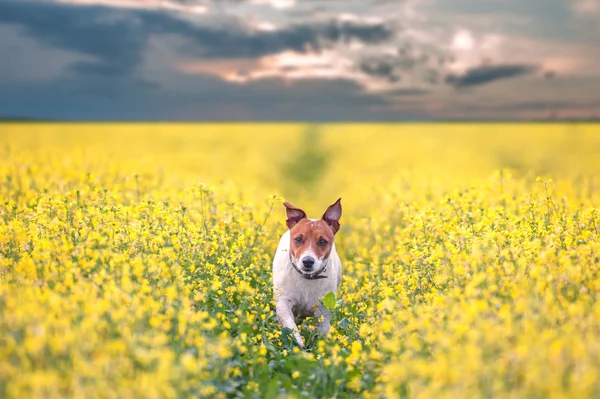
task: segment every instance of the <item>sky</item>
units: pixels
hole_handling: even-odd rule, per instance
[[[600,118],[600,0],[158,0],[0,0],[0,117],[81,120],[216,121],[383,121],[581,119]]]

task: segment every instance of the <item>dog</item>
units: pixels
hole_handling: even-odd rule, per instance
[[[324,336],[329,332],[331,318],[328,310],[321,304],[320,299],[330,292],[336,294],[342,279],[342,266],[333,240],[340,227],[339,221],[342,213],[341,198],[328,207],[321,219],[309,219],[303,210],[296,207],[287,202],[282,203],[286,209],[286,224],[288,229],[281,237],[273,261],[273,286],[277,317],[280,324],[294,331],[293,335],[300,347],[305,347],[297,326],[307,317],[317,316],[317,333]]]

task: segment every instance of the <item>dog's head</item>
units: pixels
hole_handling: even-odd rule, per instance
[[[340,227],[339,221],[342,213],[340,198],[326,210],[321,219],[317,220],[308,219],[305,212],[301,209],[295,207],[287,202],[283,202],[286,209],[287,218],[286,223],[290,231],[290,258],[293,264],[304,277],[309,278],[318,274],[326,267],[333,245],[334,237]]]

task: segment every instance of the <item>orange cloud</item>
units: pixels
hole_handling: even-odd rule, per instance
[[[233,59],[222,59],[198,60],[184,61],[176,64],[175,69],[186,74],[204,74],[217,76],[225,80],[229,80],[229,77],[239,74],[245,74],[246,72],[259,67],[259,60],[246,58],[237,58]]]

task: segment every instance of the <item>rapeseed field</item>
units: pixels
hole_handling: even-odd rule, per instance
[[[279,125],[127,124],[0,124],[0,398],[274,398],[279,397],[378,398],[591,398],[600,392],[600,150],[600,125],[566,124]],[[314,320],[308,319],[300,328],[308,347],[302,352],[277,322],[270,283],[272,255],[285,228],[284,198],[316,218],[340,196],[344,212],[335,244],[343,262],[344,278],[332,314],[332,330],[326,338],[314,336]]]

